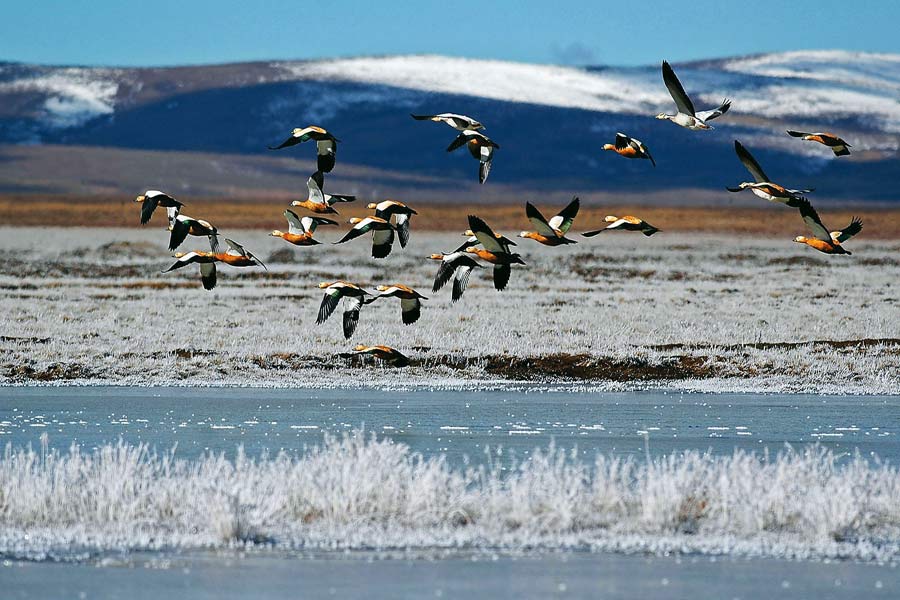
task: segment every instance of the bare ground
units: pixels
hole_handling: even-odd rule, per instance
[[[784,238],[693,235],[665,232],[648,239],[638,234],[605,234],[566,248],[546,248],[524,239],[518,246],[529,266],[515,269],[508,290],[496,293],[484,271],[475,273],[463,301],[451,305],[448,289],[430,292],[437,265],[423,256],[457,245],[458,235],[413,231],[411,245],[383,260],[370,259],[368,240],[298,249],[258,231],[227,231],[266,261],[270,270],[220,268],[219,287],[208,293],[200,287],[195,267],[161,275],[173,260],[166,249],[167,234],[157,223],[145,229],[4,228],[0,240],[4,258],[0,267],[0,381],[7,384],[102,383],[149,385],[481,385],[510,380],[528,382],[583,382],[610,387],[666,386],[685,389],[726,390],[900,393],[900,280],[899,241],[860,239],[850,243],[854,256],[826,256]],[[428,296],[419,323],[405,327],[400,321],[398,301],[386,299],[364,307],[358,331],[349,342],[340,334],[340,314],[318,327],[314,322],[321,295],[315,284],[341,278],[373,288],[380,283],[407,283]],[[357,343],[390,345],[410,356],[411,366],[397,370],[367,357],[339,358]],[[323,228],[318,235],[326,242],[337,238],[338,232]],[[193,238],[185,248],[204,246]]]

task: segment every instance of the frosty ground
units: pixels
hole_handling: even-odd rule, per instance
[[[528,265],[514,270],[508,289],[500,294],[492,288],[488,270],[474,273],[463,301],[451,305],[448,289],[430,292],[437,264],[424,256],[457,246],[459,235],[413,231],[410,245],[384,260],[371,259],[368,238],[332,246],[338,232],[320,228],[321,247],[295,248],[260,231],[225,231],[265,261],[269,270],[219,267],[219,285],[212,293],[201,289],[196,267],[161,275],[173,261],[166,247],[168,233],[156,224],[145,229],[3,228],[0,242],[5,258],[0,268],[1,382],[10,384],[231,385],[290,386],[420,385],[435,386],[507,385],[509,381],[573,382],[618,389],[656,387],[716,391],[803,391],[833,393],[900,393],[899,241],[853,241],[853,256],[826,256],[786,239],[661,233],[649,239],[639,234],[610,233],[566,247],[549,248],[521,239],[518,248]],[[374,289],[375,284],[405,283],[429,297],[416,325],[402,325],[398,300],[384,299],[363,308],[358,330],[351,340],[343,340],[339,313],[321,327],[314,324],[322,293],[315,285],[340,278]],[[369,360],[338,357],[358,343],[391,345],[411,357],[412,366],[398,370]],[[204,249],[205,238],[191,238],[182,249]]]

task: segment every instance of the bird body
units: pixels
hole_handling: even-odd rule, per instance
[[[215,263],[220,262],[236,267],[262,266],[265,270],[265,265],[253,254],[245,250],[243,246],[225,237],[226,242],[230,248],[228,252],[213,252],[195,251],[175,254],[176,262],[162,273],[166,273],[193,264],[200,264],[201,283],[205,289],[210,290],[217,285],[217,273]]]
[[[323,128],[316,126],[308,126],[303,128],[294,128],[290,136],[283,142],[279,145],[274,147],[270,146],[269,150],[276,150],[296,145],[308,141],[312,140],[316,142],[317,150],[317,167],[320,172],[330,172],[333,168],[335,163],[336,149],[339,140]]]
[[[409,359],[404,355],[395,349],[391,347],[383,345],[368,346],[360,344],[355,347],[353,353],[341,353],[340,357],[349,358],[353,356],[367,354],[375,357],[395,367],[403,367],[409,365]]]
[[[210,243],[210,247],[213,252],[218,252],[219,248],[218,239],[218,232],[216,228],[207,221],[201,219],[197,219],[181,214],[177,214],[171,220],[169,228],[171,232],[169,246],[169,250],[176,250],[184,241],[188,235],[203,237],[208,237]]]
[[[500,148],[500,146],[483,134],[473,129],[464,129],[457,137],[447,148],[447,152],[452,152],[465,145],[474,159],[479,160],[479,181],[482,185],[486,180],[491,169],[494,150]]]
[[[403,203],[395,200],[388,199],[378,203],[372,203],[368,204],[367,208],[375,210],[375,216],[388,221],[393,217],[401,247],[406,247],[409,240],[410,216],[418,214],[417,212]]]
[[[674,115],[663,113],[657,114],[656,119],[669,120],[682,127],[692,130],[707,130],[714,129],[706,123],[724,114],[730,109],[731,103],[727,98],[716,108],[698,113],[695,110],[693,103],[667,61],[662,62],[662,73],[664,82],[676,105],[677,111]]]
[[[813,141],[824,145],[832,150],[835,156],[845,156],[850,155],[849,149],[851,146],[846,141],[832,133],[827,132],[811,133],[788,130],[787,133],[793,137],[797,137],[807,141]]]
[[[337,244],[341,244],[361,236],[371,231],[372,233],[372,256],[375,258],[384,258],[390,254],[394,239],[394,233],[396,226],[385,219],[373,216],[362,218],[353,217],[348,221],[355,226],[346,233],[342,239],[332,243]]]
[[[828,254],[845,254],[850,255],[851,253],[843,248],[842,243],[857,235],[862,229],[862,221],[857,218],[853,218],[847,227],[839,231],[830,231],[825,227],[817,213],[809,201],[805,200],[798,206],[801,216],[814,237],[798,236],[793,240],[798,243],[803,243],[821,252]]]
[[[299,246],[308,246],[320,244],[317,240],[313,239],[313,235],[318,225],[339,225],[336,221],[322,217],[314,216],[306,216],[301,218],[294,212],[287,208],[283,213],[289,224],[289,232],[284,232],[277,230],[273,230],[269,236],[279,237],[292,244]]]
[[[324,194],[324,177],[321,171],[317,171],[309,177],[307,182],[308,190],[308,199],[301,201],[292,201],[291,206],[301,207],[318,214],[338,214],[337,210],[333,209],[333,204],[341,202],[352,202],[356,200],[356,197],[352,195]]]
[[[454,303],[460,299],[467,288],[469,277],[474,268],[483,268],[481,264],[464,251],[457,251],[452,253],[442,253],[430,254],[429,259],[442,261],[441,262],[433,284],[432,292],[437,292],[453,278],[454,282],[452,290],[451,299]]]
[[[375,288],[380,293],[365,302],[368,304],[382,297],[395,297],[400,299],[401,303],[401,314],[403,323],[407,325],[414,323],[419,319],[421,312],[421,299],[428,299],[415,290],[403,284],[393,284],[389,285],[380,285]]]
[[[158,190],[147,190],[144,194],[137,196],[133,202],[142,203],[141,212],[141,224],[144,225],[149,221],[153,213],[159,205],[167,209],[169,224],[171,226],[174,219],[179,213],[183,205],[183,203],[168,195]]]
[[[615,152],[621,156],[634,159],[649,159],[651,163],[655,168],[655,161],[647,148],[641,141],[618,132],[614,144],[604,144],[602,149]]]
[[[651,225],[645,221],[634,216],[628,215],[621,217],[609,215],[604,218],[605,222],[610,223],[606,227],[596,230],[585,232],[581,235],[585,237],[592,237],[605,231],[612,230],[639,231],[648,237],[662,230]]]
[[[318,287],[325,290],[325,294],[319,308],[316,324],[322,324],[328,319],[342,300],[344,304],[343,323],[343,333],[345,338],[349,339],[357,327],[360,309],[364,303],[364,297],[372,295],[367,291],[358,285],[348,282],[339,280],[334,282],[321,282]]]
[[[495,266],[493,270],[495,290],[504,291],[510,277],[512,264],[526,264],[518,253],[510,253],[509,245],[500,240],[498,235],[480,218],[473,215],[468,216],[470,228],[482,248],[471,246],[464,249],[468,253],[473,254]]]
[[[452,113],[443,113],[434,115],[411,115],[413,119],[420,120],[429,120],[435,122],[442,122],[459,131],[472,130],[479,130],[485,128],[482,124],[468,116]]]
[[[548,246],[554,246],[577,243],[576,241],[565,237],[573,223],[580,206],[580,201],[576,196],[563,210],[548,221],[544,217],[536,207],[529,202],[526,203],[526,215],[536,230],[520,232],[519,237],[531,239]]]

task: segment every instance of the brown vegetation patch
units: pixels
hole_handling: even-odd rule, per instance
[[[100,373],[80,364],[73,364],[53,363],[42,369],[37,369],[30,364],[23,364],[7,367],[4,372],[6,378],[13,381],[37,381],[46,382],[55,381],[100,378]]]

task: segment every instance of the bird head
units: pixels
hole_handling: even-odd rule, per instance
[[[278,230],[273,230],[269,235],[269,236],[278,237],[283,237],[284,233],[282,231]]]
[[[355,225],[361,222],[364,219],[357,217],[353,217],[349,219],[348,223],[352,225]]]
[[[377,203],[370,203],[367,205],[367,209],[369,209],[373,210],[377,208]]]
[[[610,150],[615,151],[616,149],[615,145],[607,143],[602,146],[603,151],[604,150]]]
[[[434,253],[427,257],[428,258],[434,260],[443,260],[443,258],[444,258],[442,254]]]
[[[134,202],[138,203],[142,203],[145,199],[145,195],[138,195],[134,200]]]
[[[793,241],[797,243],[806,243],[808,238],[804,236],[796,236]]]
[[[665,113],[659,113],[655,118],[660,120],[664,120],[672,118],[669,115]]]
[[[324,289],[330,287],[331,283],[327,282],[320,282],[317,287],[321,289]]]
[[[616,221],[619,219],[615,216],[609,215],[604,218],[604,222],[611,223]]]
[[[377,285],[375,289],[380,292],[383,292],[390,288],[386,285]]]

